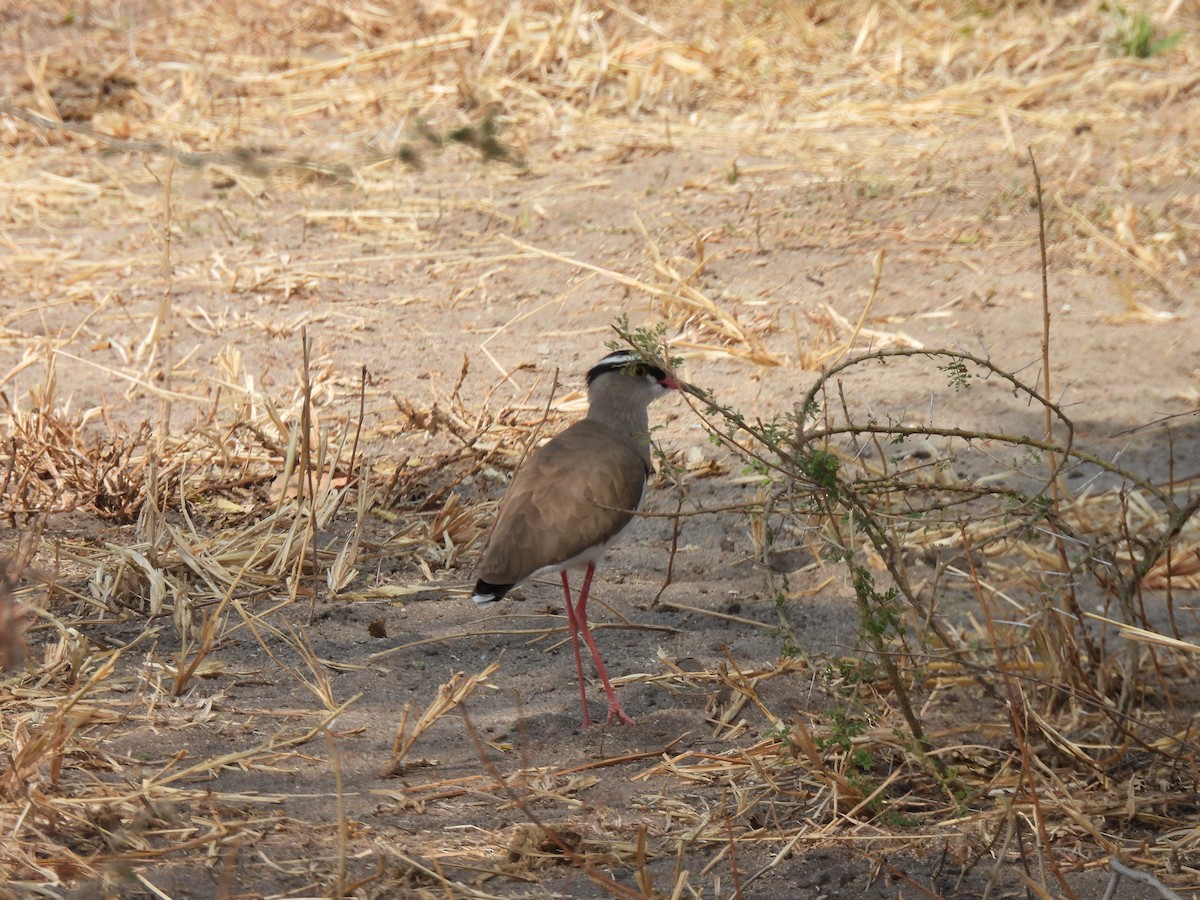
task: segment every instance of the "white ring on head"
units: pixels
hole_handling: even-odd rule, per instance
[[[597,366],[608,365],[621,365],[644,362],[642,358],[636,354],[625,350],[612,353],[603,358],[596,364]]]

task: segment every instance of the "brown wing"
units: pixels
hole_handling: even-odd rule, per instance
[[[608,542],[628,524],[641,499],[647,475],[646,464],[629,439],[602,424],[585,420],[575,423],[529,457],[514,478],[502,503],[500,514],[478,568],[478,578],[495,585],[516,584],[543,567],[562,563],[597,545]]]

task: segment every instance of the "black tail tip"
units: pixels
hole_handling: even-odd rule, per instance
[[[483,607],[499,601],[503,598],[514,585],[510,584],[499,585],[490,583],[481,579],[476,582],[473,595],[471,599],[478,607]]]

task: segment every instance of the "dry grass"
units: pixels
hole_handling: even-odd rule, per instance
[[[81,879],[153,891],[153,867],[193,859],[235,873],[239,854],[261,849],[285,893],[497,897],[570,864],[614,896],[754,895],[756,879],[813,845],[936,846],[983,868],[1022,860],[1041,891],[1064,891],[1055,866],[1096,867],[1115,857],[1183,889],[1196,888],[1194,644],[1150,627],[1141,591],[1200,588],[1195,524],[1173,518],[1194,487],[1184,483],[1057,499],[1055,527],[1094,548],[1112,584],[1135,584],[1114,603],[1117,647],[1096,652],[1058,609],[1039,606],[1045,572],[1067,575],[1055,536],[1016,528],[975,497],[936,522],[905,519],[905,503],[958,497],[930,462],[913,468],[874,506],[895,548],[953,558],[938,574],[958,579],[975,602],[962,625],[935,633],[936,603],[908,622],[925,643],[893,645],[902,681],[867,663],[828,659],[817,673],[828,706],[788,721],[759,691],[806,668],[795,659],[747,672],[731,657],[705,671],[664,670],[635,677],[669,691],[720,688],[709,714],[719,752],[664,748],[643,761],[611,756],[594,766],[635,767],[637,835],[577,824],[592,770],[519,765],[451,782],[432,774],[377,793],[401,812],[464,797],[524,823],[447,849],[438,842],[380,850],[378,867],[348,856],[367,829],[345,811],[336,727],[355,700],[340,700],[326,660],[290,614],[299,602],[388,603],[423,592],[460,567],[490,516],[463,497],[513,465],[545,420],[545,384],[524,381],[522,349],[488,344],[531,311],[486,324],[498,274],[523,265],[574,280],[536,310],[602,282],[639,296],[682,354],[815,370],[869,347],[917,345],[872,305],[891,277],[885,248],[1000,246],[1006,229],[936,216],[864,223],[854,210],[884,195],[900,207],[932,189],[899,173],[1036,153],[1050,184],[1052,266],[1128,270],[1127,320],[1164,321],[1193,299],[1200,223],[1194,143],[1200,18],[1185,2],[1147,4],[1156,29],[1190,36],[1168,54],[1143,60],[1115,54],[1121,24],[1108,3],[993,3],[671,4],[601,3],[422,5],[405,14],[343,4],[48,4],[0,17],[0,193],[4,291],[0,516],[10,527],[0,595],[0,881],[53,892]],[[509,191],[580,155],[597,197],[627,159],[699,154],[707,161],[690,186],[718,199],[693,215],[634,222],[641,254],[622,260],[594,257],[541,231],[540,195],[509,204]],[[353,354],[409,306],[464,310],[464,330],[500,373],[482,398],[438,382],[428,400],[378,389],[326,346],[296,353],[301,334],[322,329]],[[295,715],[265,707],[254,714],[280,724],[232,752],[165,753],[153,777],[132,780],[127,740],[224,728],[223,713],[188,702],[196,682],[227,671],[230,642],[241,641],[312,701]],[[832,254],[873,253],[876,277],[840,307],[774,310],[772,284],[719,292],[706,278],[722,263],[747,266],[777,247],[813,244]],[[225,773],[311,763],[322,736],[340,789],[335,858],[309,859],[302,842],[316,826],[276,816],[267,797],[209,788]],[[410,729],[401,717],[394,762],[399,766],[491,673],[449,682]],[[983,672],[999,686],[966,723],[939,719],[938,700],[979,682]],[[795,204],[807,188],[841,192],[835,221],[812,222]],[[736,855],[768,847],[763,867],[740,875]],[[403,561],[406,586],[370,572],[383,561]],[[924,749],[901,707],[919,697]],[[886,480],[885,463],[861,455],[862,476]],[[395,271],[424,286],[405,293],[382,282]],[[653,885],[653,862],[678,858],[669,878]],[[457,243],[441,231],[449,216],[464,234]],[[241,356],[248,340],[262,351],[251,366]],[[479,880],[502,846],[508,861]],[[479,755],[512,752],[499,738]],[[565,396],[551,418],[579,405]]]
[[[26,626],[24,609],[13,597],[19,573],[10,570],[16,567],[11,559],[4,562],[3,573],[0,577],[0,673],[17,667],[22,660],[24,648],[22,637]]]

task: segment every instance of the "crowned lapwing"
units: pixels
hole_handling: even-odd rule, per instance
[[[589,408],[586,417],[567,428],[529,456],[510,483],[477,569],[478,579],[472,599],[481,607],[500,600],[516,585],[535,575],[560,572],[580,688],[584,728],[591,726],[578,638],[586,641],[609,701],[608,723],[615,717],[622,723],[635,724],[617,700],[586,618],[588,593],[596,565],[621,532],[630,524],[642,501],[651,465],[648,404],[668,391],[687,387],[657,364],[626,350],[604,356],[587,374]],[[570,568],[586,568],[576,604],[572,604],[567,572]]]

